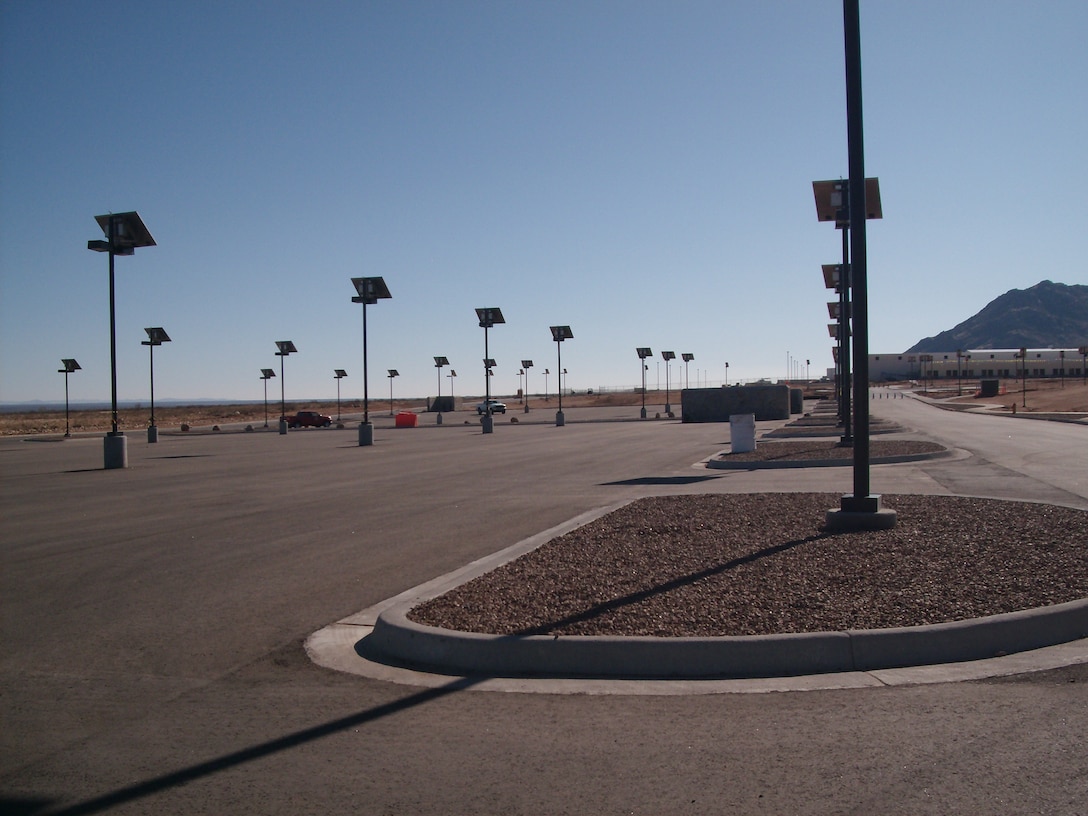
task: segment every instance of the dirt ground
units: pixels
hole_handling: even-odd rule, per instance
[[[178,429],[185,423],[195,430],[230,423],[247,423],[263,427],[265,420],[264,404],[239,404],[178,406],[174,405],[156,406],[156,425],[161,429]],[[40,411],[0,413],[0,436],[41,435],[63,435],[65,431],[65,411]],[[70,433],[105,432],[111,428],[111,414],[109,409],[69,411]],[[564,406],[574,407],[628,405],[640,404],[641,395],[633,392],[591,395],[564,395]],[[149,424],[149,407],[119,409],[118,416],[120,430],[129,432],[145,430]],[[299,410],[315,410],[331,416],[335,422],[338,414],[336,401],[288,402],[285,409],[289,416]],[[424,399],[407,400],[393,400],[393,410],[418,412],[427,410]],[[343,419],[350,415],[356,422],[363,409],[362,402],[341,400],[339,413]],[[390,405],[389,400],[370,400],[371,414],[388,413]],[[268,423],[273,424],[279,420],[279,402],[268,405]],[[460,405],[461,410],[474,412],[474,406],[480,398],[466,397]],[[530,395],[532,403],[555,404],[557,398],[553,394],[547,403],[543,403],[543,397]],[[660,397],[650,391],[646,399],[663,401],[664,391]],[[511,404],[517,396],[498,397]]]
[[[1021,380],[1001,380],[1002,393],[995,397],[983,398],[975,395],[977,382],[963,382],[963,396],[959,396],[957,383],[941,383],[939,390],[932,387],[925,389],[927,396],[939,399],[948,398],[951,403],[968,407],[997,406],[1010,412],[1047,413],[1088,413],[1088,385],[1080,379],[1066,378],[1064,384],[1060,380],[1027,380],[1026,388]],[[915,385],[914,390],[923,394],[923,389]]]
[[[977,382],[963,382],[964,396],[958,397],[956,383],[925,388],[927,396],[971,407],[990,405],[1021,412],[1075,412],[1088,414],[1088,386],[1079,380],[1066,379],[1064,388],[1058,380],[1027,381],[1026,407],[1020,381],[1002,381],[1004,393],[996,397],[983,399],[974,397]],[[156,406],[156,424],[163,429],[175,429],[187,424],[195,429],[230,423],[249,423],[263,426],[265,419],[264,403],[176,406]],[[0,413],[0,436],[64,434],[65,430],[65,415],[63,411],[33,411],[27,412]],[[640,405],[642,395],[633,392],[564,395],[564,405],[570,407]],[[72,410],[69,415],[70,433],[104,432],[110,429],[110,411],[100,410]],[[146,429],[150,411],[145,407],[119,410],[120,429],[131,432]],[[336,401],[318,402],[288,403],[286,409],[289,414],[299,410],[316,410],[337,418]],[[394,400],[394,411],[424,411],[426,407],[424,399]],[[806,399],[832,395],[827,383],[815,383],[804,387]],[[340,416],[356,416],[362,412],[362,402],[341,400]],[[371,400],[371,413],[386,412],[390,408],[388,400]],[[654,404],[664,402],[664,392],[649,391],[646,400]],[[269,403],[268,423],[278,421],[279,406]],[[471,411],[478,398],[463,399],[462,410]],[[497,397],[513,403],[517,396]],[[530,396],[534,403],[542,401],[541,396]],[[557,401],[553,394],[548,404]]]

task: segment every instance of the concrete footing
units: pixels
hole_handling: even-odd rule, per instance
[[[104,438],[104,469],[111,469],[128,468],[127,439],[122,432],[109,432]]]
[[[374,441],[373,432],[374,431],[373,424],[368,422],[364,422],[359,424],[358,439],[359,446],[372,446]]]
[[[896,511],[882,507],[880,494],[872,494],[864,496],[846,495],[842,496],[839,510],[828,510],[824,523],[828,531],[841,532],[891,529],[895,527],[897,516]]]

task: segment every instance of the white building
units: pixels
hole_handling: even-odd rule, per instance
[[[1065,349],[974,349],[926,354],[921,353],[869,355],[870,382],[922,379],[936,380],[962,378],[966,379],[987,378],[1019,378],[1025,368],[1027,378],[1084,377],[1088,347]]]

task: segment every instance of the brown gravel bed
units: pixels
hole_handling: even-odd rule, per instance
[[[755,462],[833,460],[853,460],[853,449],[839,446],[837,441],[821,440],[805,441],[778,441],[757,443],[755,451],[721,454],[718,458],[724,462]],[[875,460],[881,458],[941,452],[947,450],[944,446],[931,442],[908,440],[870,440],[870,459]]]
[[[884,497],[885,505],[898,511],[897,526],[890,531],[823,533],[825,511],[838,506],[839,494],[792,494],[697,495],[643,498],[556,539],[509,563],[413,609],[408,616],[419,623],[456,630],[497,634],[544,634],[702,637],[885,628],[962,620],[1088,598],[1088,512],[1055,506],[962,497],[901,495]]]

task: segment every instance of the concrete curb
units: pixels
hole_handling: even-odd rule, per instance
[[[739,470],[776,469],[822,467],[846,467],[854,465],[851,458],[839,459],[791,460],[734,462],[712,458],[707,460],[706,465],[709,469]],[[949,448],[941,451],[896,456],[872,457],[870,461],[871,465],[886,464],[894,464],[928,460],[951,456],[952,452]]]
[[[387,609],[378,616],[373,632],[356,646],[362,658],[455,675],[657,679],[763,678],[874,670],[986,659],[1063,643],[1088,637],[1088,598],[1063,604],[966,621],[897,629],[711,638],[515,636],[457,632],[421,625],[407,619],[409,605]]]

